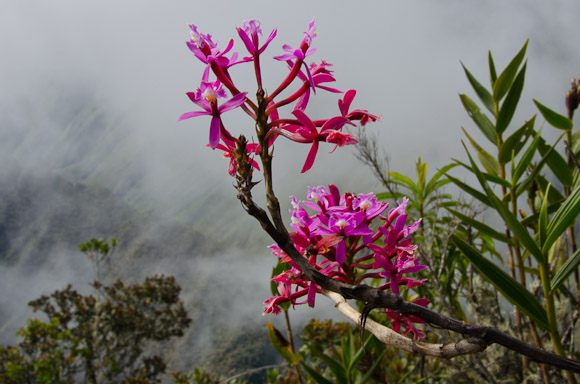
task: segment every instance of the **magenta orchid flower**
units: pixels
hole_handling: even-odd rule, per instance
[[[244,43],[248,52],[252,55],[259,54],[263,53],[266,48],[276,35],[277,29],[272,30],[267,40],[262,47],[259,47],[259,36],[262,32],[259,21],[255,20],[248,20],[243,22],[242,28],[236,28],[240,37]]]
[[[202,81],[200,88],[195,92],[188,92],[187,95],[193,103],[203,108],[203,111],[186,112],[179,117],[178,121],[198,116],[207,115],[212,116],[210,125],[209,144],[213,150],[218,146],[220,137],[220,130],[222,129],[221,114],[239,107],[244,104],[246,97],[246,93],[240,93],[236,95],[229,100],[222,104],[218,105],[218,98],[225,98],[225,90],[223,90],[219,80],[212,82]]]
[[[312,88],[312,92],[316,93],[316,88],[320,88],[333,93],[343,93],[340,90],[322,85],[320,84],[336,81],[332,74],[333,71],[326,68],[333,66],[322,59],[321,64],[310,63],[310,72],[312,80],[312,84],[314,84],[314,88]],[[303,90],[299,90],[298,92],[302,92],[293,108],[296,109],[305,110],[309,101],[311,88],[311,83],[308,77],[300,71],[297,75],[304,83],[307,88]]]
[[[358,194],[346,193],[341,196],[337,187],[333,185],[308,188],[307,201],[299,201],[292,196],[291,200],[292,208],[290,212],[292,220],[290,236],[296,250],[306,258],[312,266],[321,273],[336,280],[356,284],[370,278],[385,281],[377,287],[400,295],[402,290],[412,290],[427,280],[412,276],[424,270],[426,266],[420,264],[417,253],[417,247],[409,236],[415,231],[420,220],[408,226],[405,211],[408,200],[404,199],[396,208],[390,210],[386,218],[380,215],[387,209],[388,204],[378,201],[374,194]],[[320,287],[307,279],[290,257],[277,246],[272,246],[273,254],[280,258],[280,262],[290,264],[290,269],[271,279],[278,284],[280,295],[265,301],[265,313],[278,313],[277,306],[284,302],[291,302],[293,306],[302,304],[315,305],[316,294],[320,292]],[[415,340],[425,337],[425,333],[415,325],[424,322],[415,316],[404,316],[394,312],[386,311],[393,329],[406,335],[411,334]],[[385,222],[372,230],[371,222],[378,217]],[[430,302],[425,299],[414,299],[415,304],[425,306]],[[287,293],[291,290],[287,285],[282,286],[281,282],[295,287],[289,297]],[[384,246],[376,244],[382,237]],[[362,257],[356,254],[364,250]],[[307,296],[302,301],[298,299]]]
[[[207,34],[203,34],[197,31],[197,27],[194,25],[190,25],[191,32],[190,33],[190,41],[186,43],[189,48],[192,52],[199,60],[208,65],[214,61],[223,62],[225,59],[229,65],[230,61],[224,55],[232,49],[234,43],[232,39],[230,40],[226,49],[222,52],[218,49],[217,44],[211,40],[211,35]]]
[[[284,125],[272,128],[269,134],[279,134],[293,141],[303,143],[312,143],[312,146],[308,154],[301,173],[307,172],[312,167],[318,151],[320,141],[323,141],[336,144],[330,152],[331,154],[339,145],[340,147],[350,144],[354,144],[358,142],[351,134],[339,132],[334,128],[340,125],[339,117],[328,119],[319,132],[314,123],[304,112],[298,109],[292,112],[295,116],[301,125],[291,124]]]

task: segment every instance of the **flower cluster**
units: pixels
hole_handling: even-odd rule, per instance
[[[200,60],[205,66],[199,88],[194,92],[186,93],[190,100],[202,109],[182,114],[177,121],[204,115],[210,116],[209,147],[224,151],[224,156],[230,158],[228,172],[234,177],[239,166],[238,159],[255,155],[262,157],[267,155],[268,149],[278,137],[282,136],[295,142],[312,144],[301,172],[307,172],[312,166],[317,154],[320,142],[327,142],[335,145],[332,151],[337,147],[357,143],[356,139],[353,135],[342,131],[345,125],[355,125],[353,121],[359,121],[361,125],[376,121],[380,118],[362,109],[349,110],[356,93],[354,90],[348,90],[338,102],[340,115],[321,120],[312,120],[306,113],[310,96],[320,89],[333,93],[343,93],[324,84],[336,81],[330,68],[332,65],[323,60],[319,63],[307,63],[306,59],[317,51],[312,45],[316,32],[313,19],[296,49],[286,44],[281,47],[284,53],[272,58],[287,64],[290,72],[269,95],[263,87],[261,57],[276,35],[276,29],[272,30],[265,42],[260,44],[261,27],[257,20],[248,20],[237,31],[249,55],[240,59],[238,53],[230,53],[235,43],[231,39],[223,51],[218,47],[218,43],[213,41],[211,35],[200,33],[195,25],[190,25],[190,40],[187,45],[196,58]],[[240,144],[240,138],[235,137],[224,125],[222,118],[223,113],[240,107],[255,123],[258,142],[248,146]],[[243,92],[238,89],[228,71],[232,66],[252,62],[257,84],[256,101],[251,100],[248,96],[248,92]],[[281,107],[293,104],[291,112],[292,116],[288,118],[280,118]],[[256,169],[260,169],[258,163],[251,159],[250,165]],[[245,150],[244,156],[236,155],[236,149]],[[290,85],[295,85],[295,91],[287,92]],[[228,91],[232,95],[228,99]]]
[[[322,186],[308,189],[307,201],[298,201],[292,196],[291,226],[294,230],[290,234],[296,249],[322,274],[345,283],[356,284],[369,280],[380,288],[400,295],[402,289],[411,289],[422,284],[427,279],[413,279],[407,275],[426,269],[417,259],[417,247],[409,236],[417,230],[420,220],[407,226],[406,199],[383,216],[388,207],[387,203],[378,201],[374,194],[357,194],[346,193],[341,196],[337,187],[329,184],[328,189]],[[294,306],[307,303],[313,308],[316,295],[321,289],[305,276],[298,267],[279,247],[271,246],[273,254],[280,258],[280,263],[288,265],[286,270],[271,279],[277,284],[278,295],[265,300],[265,313],[280,313],[282,303],[289,303]],[[387,310],[387,317],[392,320],[393,329],[400,333],[402,324],[405,328],[404,334],[412,334],[416,340],[426,335],[414,325],[423,321],[416,317],[401,315]],[[428,304],[427,299],[416,299],[413,303],[424,306]],[[378,226],[370,224],[376,219],[381,222]]]

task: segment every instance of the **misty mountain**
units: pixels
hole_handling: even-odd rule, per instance
[[[208,180],[197,183],[184,181],[174,188],[181,192],[180,198],[162,199],[150,189],[152,175],[139,163],[140,153],[135,150],[134,137],[122,116],[114,114],[95,99],[82,93],[56,94],[40,109],[23,102],[15,110],[5,111],[6,121],[0,128],[0,267],[0,288],[6,293],[0,300],[0,343],[16,343],[15,332],[32,314],[26,306],[28,301],[71,284],[82,292],[88,292],[88,285],[95,277],[93,267],[77,246],[93,237],[119,240],[104,280],[120,278],[132,283],[152,274],[174,274],[183,290],[182,295],[193,321],[188,333],[163,351],[173,369],[190,369],[219,360],[224,371],[271,363],[275,355],[270,352],[261,313],[261,303],[269,293],[267,278],[273,263],[272,259],[257,268],[255,261],[270,255],[265,246],[268,242],[256,223],[241,211],[232,189],[224,190]],[[244,348],[245,343],[252,348],[250,353],[233,353],[227,362],[222,357],[228,350]]]

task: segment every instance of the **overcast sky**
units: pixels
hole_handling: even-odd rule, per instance
[[[120,112],[133,122],[136,145],[148,151],[152,168],[169,169],[177,163],[206,161],[195,167],[201,172],[225,178],[225,163],[219,154],[206,149],[209,120],[203,117],[175,123],[181,113],[196,109],[183,93],[197,88],[203,67],[184,45],[189,38],[188,24],[196,24],[202,32],[210,34],[224,46],[231,36],[236,39],[234,50],[246,53],[234,30],[246,19],[260,19],[265,35],[276,26],[279,33],[264,56],[269,57],[281,54],[281,44],[297,45],[311,18],[315,16],[318,35],[313,44],[318,50],[311,60],[333,62],[338,88],[358,90],[354,105],[383,116],[383,122],[368,127],[371,132],[380,134],[381,144],[391,157],[391,170],[410,172],[416,158],[421,155],[434,169],[448,162],[451,156],[462,156],[460,126],[476,132],[459,103],[458,93],[471,92],[460,65],[460,59],[482,82],[487,83],[487,51],[492,49],[498,67],[503,67],[529,37],[527,81],[521,102],[522,108],[513,123],[520,124],[535,112],[531,99],[536,98],[555,109],[564,112],[563,99],[571,77],[580,75],[580,4],[576,1],[411,1],[220,1],[169,1],[165,2],[56,0],[50,1],[3,1],[0,6],[0,67],[1,103],[5,107],[22,99],[32,100],[31,109],[58,108],[46,100],[55,89],[88,89],[107,101],[111,109]],[[330,177],[342,179],[358,167],[353,184],[370,188],[377,185],[345,149],[327,156],[323,147],[312,172],[298,180],[299,192],[308,184],[331,182]],[[277,151],[292,163],[283,169],[293,176],[300,171],[309,146],[278,145]],[[321,91],[310,113],[321,118],[335,111],[337,97]],[[266,60],[266,75],[271,90],[287,69],[280,63]],[[251,66],[237,68],[233,75],[243,80],[251,77]],[[252,123],[240,114],[235,123],[251,135]]]
[[[210,119],[200,117],[176,123],[179,114],[196,109],[184,94],[198,87],[203,66],[184,45],[189,38],[188,24],[196,24],[201,32],[210,34],[224,46],[231,37],[235,39],[234,50],[246,55],[234,29],[247,19],[259,19],[266,35],[277,26],[279,34],[263,57],[267,58],[282,54],[281,44],[297,45],[314,16],[318,35],[313,44],[318,50],[311,60],[333,62],[338,89],[358,91],[353,107],[366,109],[383,117],[383,121],[367,127],[391,158],[391,170],[410,173],[418,156],[429,163],[431,172],[449,162],[451,157],[466,158],[460,142],[462,125],[481,138],[460,104],[458,93],[472,94],[460,64],[461,60],[481,82],[488,85],[487,52],[492,50],[498,67],[503,68],[529,37],[527,78],[520,109],[512,123],[519,126],[536,112],[532,97],[563,114],[564,99],[571,77],[580,76],[580,2],[574,0],[534,1],[343,1],[331,0],[255,1],[159,1],[1,0],[0,11],[0,138],[12,134],[11,130],[48,129],[44,116],[55,116],[55,111],[68,109],[54,95],[82,93],[98,97],[108,111],[123,117],[123,129],[127,129],[135,145],[129,157],[144,167],[151,189],[177,188],[184,181],[206,188],[210,177],[225,186],[232,186],[222,156],[206,148]],[[306,186],[333,183],[360,193],[380,190],[372,175],[354,159],[349,148],[326,155],[332,146],[322,147],[312,171],[298,176],[309,147],[280,141],[275,153],[285,164],[276,164],[278,193],[281,199],[290,194],[305,196]],[[320,91],[308,112],[319,118],[335,115],[337,96]],[[263,59],[267,90],[273,90],[287,70],[282,63]],[[251,136],[253,126],[245,115],[232,113],[226,121],[233,132],[240,130]],[[233,70],[234,80],[251,87],[252,65]],[[259,316],[260,301],[269,293],[260,291],[256,303],[248,310]],[[29,152],[28,166],[42,161]],[[552,129],[546,126],[545,133],[549,138]],[[255,88],[243,89],[254,95]],[[267,285],[266,277],[259,284]]]

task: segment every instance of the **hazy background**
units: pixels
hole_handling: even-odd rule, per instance
[[[184,44],[189,38],[188,24],[196,24],[201,32],[211,34],[224,48],[230,38],[235,40],[234,51],[246,54],[234,28],[247,19],[260,19],[265,36],[276,26],[279,33],[264,55],[265,87],[271,91],[288,71],[283,63],[266,59],[281,53],[281,44],[298,45],[312,17],[316,17],[316,54],[308,59],[333,63],[338,88],[358,90],[353,106],[383,116],[382,122],[368,126],[390,158],[390,169],[409,174],[420,155],[432,171],[449,162],[451,157],[465,158],[461,143],[461,125],[476,133],[459,100],[458,93],[472,93],[461,67],[461,60],[482,83],[488,85],[487,52],[492,50],[498,70],[502,69],[529,37],[527,80],[513,124],[519,126],[536,112],[532,98],[562,113],[570,78],[580,76],[580,4],[576,1],[420,1],[406,2],[384,1],[171,1],[166,2],[118,1],[1,1],[0,8],[0,183],[7,188],[26,175],[59,175],[69,182],[92,188],[103,188],[132,207],[136,212],[193,227],[201,239],[193,250],[176,253],[177,244],[160,235],[178,231],[147,226],[147,241],[158,246],[158,256],[145,264],[132,261],[122,274],[177,273],[192,309],[202,307],[229,323],[263,321],[261,302],[269,296],[268,274],[275,261],[263,247],[270,243],[238,205],[222,154],[206,149],[210,118],[200,117],[176,123],[178,115],[196,108],[184,94],[197,88],[203,67]],[[367,192],[381,190],[369,171],[355,160],[349,147],[327,155],[332,146],[322,146],[314,167],[305,175],[299,175],[309,147],[280,140],[276,147],[275,186],[282,201],[289,195],[304,196],[307,186],[335,183],[344,191]],[[92,276],[91,267],[74,252],[74,245],[54,247],[40,256],[47,262],[0,263],[1,312],[12,313],[29,300],[70,283],[82,287]],[[337,113],[337,96],[321,91],[311,104],[310,113],[319,119]],[[224,116],[229,130],[252,135],[253,126],[244,114],[237,110]],[[232,74],[252,96],[252,66],[235,67]],[[111,228],[94,226],[94,236],[121,236]],[[303,318],[329,312],[329,305],[325,311],[301,310]],[[34,198],[39,213],[48,192]],[[36,222],[35,231],[43,234],[46,228]],[[3,338],[17,327],[14,320]],[[213,245],[200,248],[203,238]],[[192,289],[210,286],[209,292]],[[10,232],[1,234],[10,243]],[[18,167],[17,177],[8,171]],[[548,138],[554,132],[545,127]],[[206,333],[195,336],[207,340]]]

